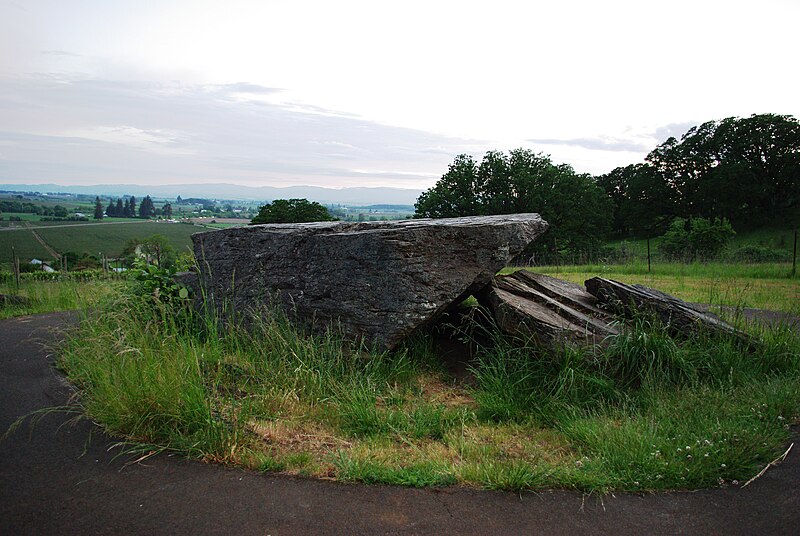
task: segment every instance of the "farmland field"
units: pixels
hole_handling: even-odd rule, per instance
[[[119,257],[129,240],[135,238],[145,238],[157,234],[165,236],[178,253],[184,251],[191,245],[190,237],[193,233],[209,230],[193,225],[132,221],[134,222],[54,226],[36,229],[37,233],[55,250],[61,253],[69,251],[79,253],[87,252],[93,254],[100,252],[109,257]],[[0,231],[0,263],[11,262],[11,245],[16,247],[18,256],[24,261],[34,258],[49,258],[45,250],[35,239],[31,231],[21,229],[13,231]]]
[[[16,254],[23,262],[35,258],[46,260],[50,258],[46,250],[35,239],[31,231],[21,229],[13,231],[4,231],[0,232],[0,263],[7,263],[11,262],[12,256],[12,247],[16,249]]]

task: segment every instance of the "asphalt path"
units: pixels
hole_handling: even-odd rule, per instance
[[[790,451],[785,461],[746,487],[672,493],[589,495],[567,491],[547,491],[518,494],[455,488],[421,490],[339,483],[252,472],[189,461],[176,456],[158,455],[136,464],[111,447],[115,442],[86,420],[72,425],[64,414],[50,414],[32,428],[24,425],[0,444],[0,535],[138,534],[460,534],[799,534],[800,526],[800,443]],[[75,324],[76,316],[68,312],[0,320],[0,432],[19,417],[38,409],[66,404],[72,389],[53,365],[53,344],[59,339],[61,330]]]

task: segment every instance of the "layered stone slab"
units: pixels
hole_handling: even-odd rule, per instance
[[[499,328],[505,332],[517,336],[532,337],[544,346],[556,347],[565,343],[583,346],[601,344],[611,335],[616,335],[618,331],[610,314],[597,307],[596,298],[579,285],[540,274],[521,270],[508,275],[496,277],[492,285],[486,287],[478,295],[479,301],[491,311]]]

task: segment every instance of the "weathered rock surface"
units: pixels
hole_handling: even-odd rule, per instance
[[[347,335],[361,336],[383,348],[390,349],[416,329],[428,323],[450,306],[477,292],[490,283],[495,273],[547,229],[547,223],[537,214],[510,215],[390,222],[279,224],[260,225],[194,234],[192,238],[200,273],[183,280],[188,284],[202,285],[207,297],[213,299],[217,307],[240,311],[260,309],[274,300],[297,318],[320,325],[338,321]]]
[[[608,336],[618,333],[610,314],[596,307],[596,298],[587,292],[579,285],[543,275],[521,270],[508,275],[495,277],[493,284],[485,288],[478,296],[479,301],[491,311],[500,329],[509,334],[536,338],[540,344],[551,346],[566,342],[581,345],[601,344]]]
[[[598,304],[609,310],[615,311],[627,316],[632,316],[645,312],[654,313],[674,333],[678,334],[701,330],[710,333],[719,333],[736,337],[744,343],[753,344],[750,336],[719,319],[713,314],[696,309],[689,304],[673,296],[651,288],[640,285],[629,285],[616,281],[598,277],[594,277],[585,282],[587,291],[597,298]]]

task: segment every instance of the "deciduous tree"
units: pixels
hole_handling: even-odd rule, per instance
[[[331,216],[326,207],[316,202],[310,202],[306,199],[278,199],[264,205],[259,208],[259,213],[252,219],[251,224],[279,223],[295,223],[325,221],[332,221],[336,219]]]

